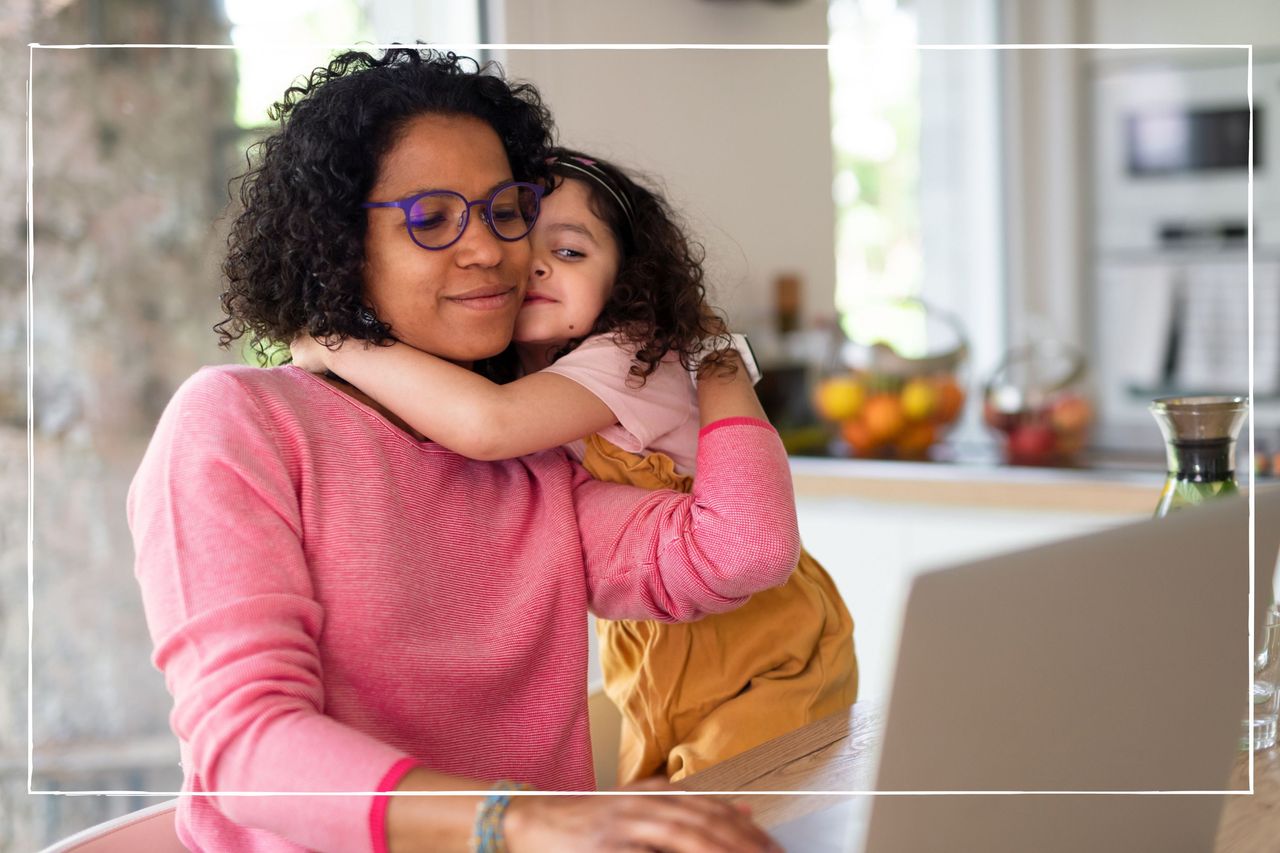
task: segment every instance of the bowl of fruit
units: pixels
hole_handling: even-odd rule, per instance
[[[960,375],[968,350],[963,330],[956,318],[916,298],[874,301],[849,314],[828,369],[816,385],[813,402],[817,414],[832,426],[838,452],[862,458],[925,459],[931,447],[948,432],[960,415],[966,397]]]
[[[1078,349],[1062,342],[1046,340],[1009,351],[984,386],[983,417],[986,424],[1002,436],[1005,457],[1010,463],[1028,465],[1055,465],[1068,463],[1086,444],[1093,419],[1093,407],[1083,389],[1086,367],[1085,357]]]

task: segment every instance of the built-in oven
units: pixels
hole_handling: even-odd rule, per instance
[[[1266,430],[1280,427],[1280,201],[1280,61],[1253,64],[1253,110],[1247,97],[1248,69],[1243,51],[1236,62],[1216,65],[1173,63],[1099,67],[1094,78],[1094,220],[1092,232],[1095,262],[1091,308],[1099,409],[1098,443],[1122,448],[1148,446],[1160,439],[1146,408],[1152,397],[1180,393],[1240,393],[1248,387],[1249,287],[1247,245],[1250,154],[1253,168],[1255,387],[1258,424]]]

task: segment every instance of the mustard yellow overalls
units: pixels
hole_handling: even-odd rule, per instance
[[[619,759],[619,784],[660,773],[675,781],[777,736],[852,705],[857,695],[857,664],[852,640],[853,622],[829,575],[808,553],[803,551],[796,569],[784,585],[756,593],[740,609],[682,624],[625,620],[596,620],[606,692],[622,713],[623,720]],[[595,434],[587,439],[583,464],[596,480],[689,492],[693,479],[677,472],[671,458],[659,453],[640,456],[622,450]]]

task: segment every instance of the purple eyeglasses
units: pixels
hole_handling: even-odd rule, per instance
[[[532,230],[538,216],[544,187],[531,183],[511,182],[496,187],[486,199],[468,200],[461,194],[446,190],[431,190],[396,201],[363,203],[364,208],[394,207],[403,210],[408,235],[420,247],[434,251],[448,248],[459,240],[467,227],[472,206],[482,206],[481,217],[493,235],[502,241],[513,242],[522,239]]]

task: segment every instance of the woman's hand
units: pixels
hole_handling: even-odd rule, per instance
[[[310,335],[303,334],[293,339],[290,345],[290,350],[293,364],[312,373],[324,373],[330,369],[328,358],[331,352],[326,346]]]
[[[593,851],[651,850],[663,853],[781,853],[781,849],[743,810],[716,797],[680,795],[665,779],[655,778],[630,785],[620,790],[672,792],[665,796],[514,797],[504,817],[504,836],[510,853],[538,853],[549,849],[569,853]]]

